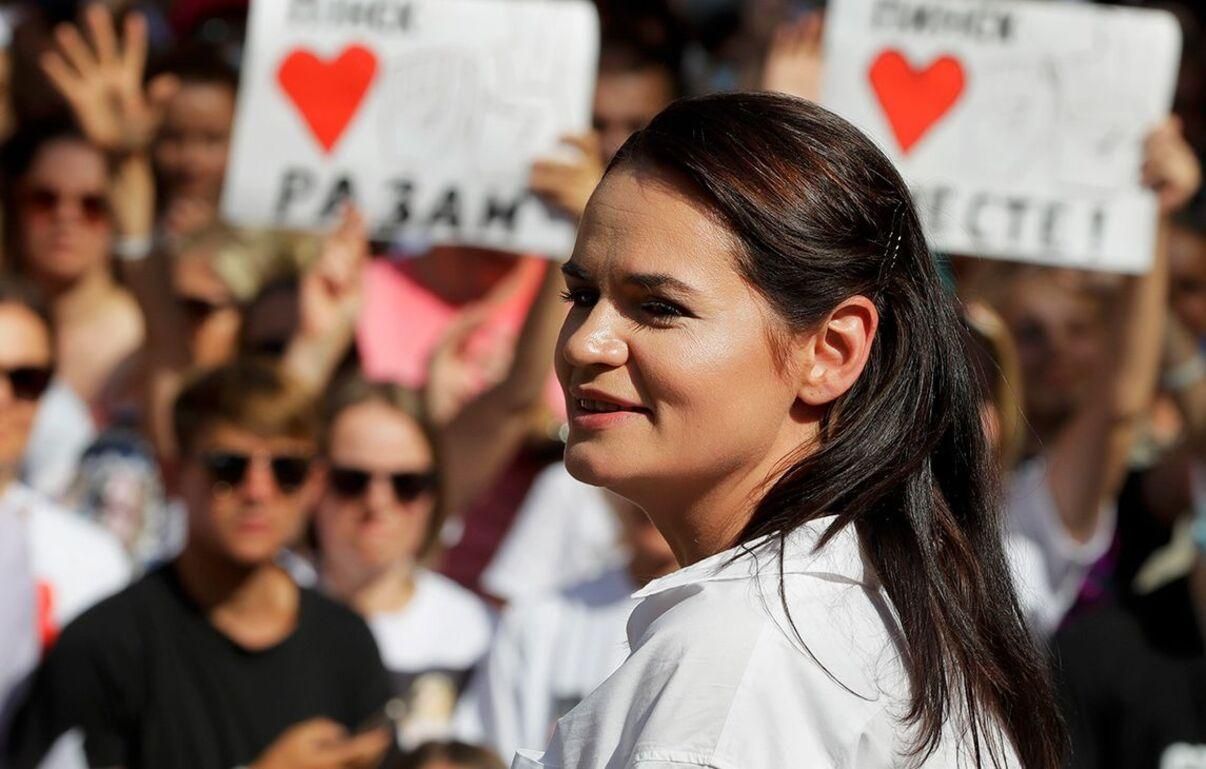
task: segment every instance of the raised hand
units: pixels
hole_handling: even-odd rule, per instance
[[[1156,193],[1162,214],[1172,213],[1183,207],[1198,191],[1202,182],[1202,171],[1200,162],[1183,135],[1181,119],[1173,115],[1151,131],[1145,140],[1143,165],[1141,170],[1142,182]]]
[[[351,206],[345,209],[338,225],[324,240],[319,257],[302,277],[300,288],[300,332],[303,337],[314,338],[334,334],[344,329],[354,322],[360,307],[362,270],[369,257],[369,249],[366,226],[362,215]]]
[[[529,181],[530,189],[550,205],[576,220],[580,220],[589,199],[602,177],[604,170],[600,155],[600,138],[594,132],[582,135],[569,135],[562,138],[561,142],[575,149],[577,154],[574,160],[555,159],[549,158],[536,161],[533,165]]]
[[[147,53],[147,33],[145,20],[135,12],[126,16],[120,41],[111,12],[101,4],[92,4],[84,11],[84,20],[87,36],[76,25],[62,24],[54,31],[57,48],[44,54],[40,62],[44,72],[72,109],[81,128],[90,141],[110,153],[132,153],[144,151],[151,143],[160,124],[167,104],[180,85],[172,75],[155,78],[144,90],[143,79]]]
[[[823,17],[820,12],[813,12],[795,21],[782,24],[775,33],[763,67],[761,86],[764,90],[780,92],[814,101],[819,100],[823,73],[823,60],[822,41]]]
[[[471,342],[488,326],[494,306],[488,303],[481,303],[464,309],[444,331],[429,357],[427,383],[424,390],[426,410],[433,424],[439,426],[449,423],[464,407],[484,390],[502,379],[511,360],[513,340],[494,338],[481,349],[474,349]]]

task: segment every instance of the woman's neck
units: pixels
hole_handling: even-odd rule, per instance
[[[415,568],[412,562],[398,561],[376,572],[354,574],[334,568],[323,568],[323,581],[332,594],[350,605],[363,616],[400,611],[410,603],[415,591]]]
[[[793,420],[780,431],[761,458],[753,462],[720,469],[712,476],[672,481],[662,479],[650,485],[639,498],[629,497],[644,510],[666,539],[681,566],[686,566],[736,546],[742,533],[748,526],[761,500],[783,474],[800,460],[809,447],[818,439],[817,417],[810,413],[793,414]]]
[[[749,522],[769,476],[760,468],[742,473],[731,473],[720,480],[701,487],[679,487],[677,496],[667,495],[664,483],[648,496],[655,501],[648,504],[638,501],[666,539],[680,566],[687,566],[735,546],[741,533]]]

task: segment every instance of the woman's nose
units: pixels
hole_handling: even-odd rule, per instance
[[[629,355],[628,345],[619,327],[620,316],[602,304],[598,304],[574,327],[575,320],[572,314],[566,321],[566,333],[563,337],[561,354],[566,362],[575,367],[599,366],[616,367],[624,365]]]

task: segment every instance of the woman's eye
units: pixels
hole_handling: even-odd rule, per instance
[[[652,317],[664,319],[669,319],[679,317],[685,317],[687,314],[683,309],[673,304],[662,301],[647,301],[641,305],[644,312]]]
[[[564,301],[571,304],[575,307],[582,308],[588,308],[593,306],[597,300],[597,291],[590,289],[569,289],[562,292],[561,296]]]

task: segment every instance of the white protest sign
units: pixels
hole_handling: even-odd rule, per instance
[[[1120,272],[1144,272],[1152,259],[1157,211],[1155,197],[1140,184],[1143,138],[1171,109],[1180,52],[1180,32],[1174,17],[1163,12],[1058,3],[954,0],[832,0],[826,17],[823,103],[864,130],[884,149],[913,189],[932,247],[940,251]]]
[[[346,199],[354,201],[366,215],[377,236],[406,242],[466,244],[560,257],[571,251],[575,226],[528,193],[527,180],[533,159],[558,152],[560,136],[588,131],[598,52],[598,18],[588,0],[257,0],[253,1],[230,162],[223,197],[223,216],[239,225],[306,229],[325,228]]]

